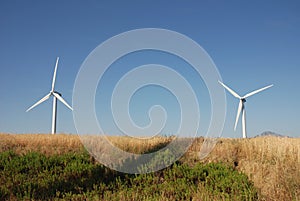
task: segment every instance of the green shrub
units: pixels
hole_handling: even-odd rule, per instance
[[[258,200],[257,191],[254,187],[253,183],[248,180],[247,176],[236,171],[229,167],[222,164],[209,164],[207,165],[199,164],[192,168],[185,164],[176,164],[176,163],[170,167],[158,172],[147,174],[139,175],[133,178],[130,178],[130,182],[131,192],[139,192],[139,196],[147,196],[151,195],[160,198],[162,194],[167,197],[177,200],[188,200],[193,199],[193,195],[202,192],[198,192],[199,186],[203,186],[207,193],[211,194],[215,198],[234,200]]]
[[[47,157],[39,153],[32,152],[25,155],[18,155],[13,152],[9,151],[0,153],[0,200],[16,199],[21,200],[47,200],[51,199],[80,200],[86,199],[93,200],[190,200],[199,197],[211,200],[215,199],[230,200],[257,200],[257,192],[253,185],[246,176],[222,164],[198,164],[193,167],[183,164],[176,163],[167,168],[153,173],[137,175],[123,174],[109,169],[100,164],[95,164],[87,153],[72,153],[61,155],[56,155]]]

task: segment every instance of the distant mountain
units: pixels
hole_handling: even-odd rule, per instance
[[[258,135],[254,137],[268,136],[283,137],[290,137],[288,136],[283,135],[270,131],[266,131],[264,132],[259,135]]]

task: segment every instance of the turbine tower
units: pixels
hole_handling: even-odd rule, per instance
[[[26,110],[26,113],[35,107],[48,99],[52,96],[53,96],[53,101],[52,118],[52,126],[51,133],[54,134],[56,133],[56,126],[57,108],[57,99],[63,103],[66,106],[70,109],[73,110],[71,106],[69,106],[67,102],[62,98],[60,93],[54,90],[55,82],[56,78],[56,74],[58,65],[59,57],[57,57],[55,66],[54,73],[53,77],[51,90],[48,94],[38,101],[36,103]]]
[[[240,115],[241,112],[242,114],[242,128],[243,138],[247,138],[246,127],[246,117],[245,106],[246,98],[250,97],[251,96],[269,88],[273,86],[273,84],[262,88],[251,92],[241,97],[237,93],[221,82],[219,80],[219,83],[235,97],[239,99],[239,104],[236,119],[235,123],[234,130],[236,130],[237,125]]]

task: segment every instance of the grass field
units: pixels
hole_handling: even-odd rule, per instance
[[[197,138],[189,149],[179,162],[185,166],[178,168],[198,167],[197,164],[214,164],[220,162],[235,170],[248,176],[249,180],[253,182],[254,186],[258,192],[257,200],[280,200],[284,201],[293,200],[300,200],[300,138],[263,137],[243,139],[219,139],[218,143],[209,156],[200,161],[198,155],[204,138]],[[61,134],[57,135],[39,134],[20,134],[16,135],[10,134],[0,134],[0,152],[12,151],[19,155],[25,155],[29,153],[36,152],[48,157],[69,154],[79,154],[84,152],[84,148],[78,136]],[[124,150],[135,153],[145,153],[150,150],[154,150],[158,147],[171,141],[172,137],[156,137],[146,142],[141,140],[124,137],[110,137],[109,140],[114,144]],[[191,195],[190,199],[195,200],[204,200],[219,199],[223,200],[240,199],[236,197],[227,197],[223,195],[208,195],[208,197],[203,196],[203,193],[211,194],[208,190],[194,182],[191,186],[192,192],[186,192]],[[118,198],[120,200],[138,200],[138,198],[134,199],[130,199],[123,194],[125,190],[124,186],[119,188],[119,192],[112,193],[112,197],[116,197],[116,195],[124,195]],[[132,198],[138,195],[137,191],[132,190],[131,194]],[[175,169],[168,169],[162,173],[167,175]],[[155,175],[151,174],[151,181],[157,179]],[[246,200],[257,199],[252,197],[244,199]],[[146,176],[142,177],[144,183]],[[132,189],[140,189],[133,186]],[[173,196],[168,198],[175,199]],[[196,171],[192,168],[190,171]]]

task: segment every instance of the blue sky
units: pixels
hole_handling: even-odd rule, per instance
[[[269,84],[274,84],[273,88],[247,99],[247,123],[249,136],[253,136],[269,130],[285,135],[299,137],[300,123],[300,108],[298,103],[300,98],[300,5],[299,1],[214,1],[0,1],[0,89],[1,93],[0,106],[0,132],[17,133],[49,133],[51,128],[51,101],[47,101],[28,113],[26,109],[49,92],[56,56],[60,57],[57,77],[56,88],[63,96],[67,102],[72,103],[72,93],[76,76],[83,62],[93,49],[106,40],[123,32],[143,28],[162,28],[178,32],[187,36],[201,45],[213,59],[225,83],[242,95]],[[151,87],[138,91],[132,101],[132,116],[140,126],[147,124],[147,108],[154,104],[160,104],[165,107],[171,118],[163,133],[168,134],[172,133],[178,123],[178,104],[172,95],[160,88]],[[175,67],[189,80],[200,100],[201,119],[204,127],[198,132],[204,131],[209,119],[209,98],[203,81],[188,70],[183,65]],[[224,137],[238,137],[242,136],[240,123],[235,133],[233,129],[238,101],[227,92],[227,112],[223,133]],[[171,65],[175,62],[165,54],[149,53],[145,52],[123,60],[129,66],[151,63],[152,55],[155,60]],[[67,133],[76,133],[72,113],[59,102],[57,131]],[[119,73],[106,74],[107,83],[104,88],[97,91],[96,103],[100,104],[107,99],[114,80],[121,76],[116,65],[114,70]],[[96,105],[98,118],[104,122],[108,132],[115,132],[109,111],[105,106]],[[106,111],[100,113],[100,107]]]

